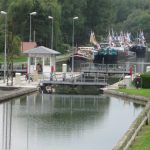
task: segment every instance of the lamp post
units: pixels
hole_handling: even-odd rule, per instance
[[[1,11],[1,14],[5,16],[5,40],[4,53],[4,82],[5,84],[6,76],[6,65],[7,61],[6,56],[7,42],[7,12],[3,11]]]
[[[52,30],[51,33],[52,31],[51,36],[51,49],[53,49],[53,17],[51,16],[47,16],[49,17],[47,18],[52,20]]]
[[[31,17],[32,15],[36,15],[38,13],[36,12],[31,12],[30,15],[30,29],[29,42],[33,41],[32,40],[31,33],[32,24],[31,23]]]
[[[73,48],[72,57],[72,74],[74,71],[74,20],[77,20],[79,18],[77,17],[73,17],[73,28],[72,41],[72,50]]]

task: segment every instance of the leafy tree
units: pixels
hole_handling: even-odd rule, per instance
[[[8,12],[8,24],[12,24],[10,25],[13,26],[13,32],[10,28],[9,31],[13,33],[13,37],[17,37],[23,41],[29,41],[29,33],[30,13],[36,10],[37,15],[32,18],[32,36],[35,30],[35,40],[40,44],[45,46],[50,47],[51,43],[51,32],[52,26],[51,20],[48,19],[48,16],[52,16],[54,23],[54,49],[63,52],[66,47],[65,45],[72,45],[72,39],[73,17],[77,16],[80,18],[75,21],[75,45],[84,45],[89,42],[89,36],[92,29],[95,33],[97,40],[100,41],[108,34],[108,30],[112,28],[119,33],[122,30],[128,31],[134,33],[134,37],[140,29],[144,31],[147,41],[150,40],[149,20],[150,12],[149,13],[150,5],[150,0],[73,0],[35,0],[0,0],[0,9]],[[0,17],[0,42],[4,43],[4,26],[3,17]],[[3,52],[4,44],[1,44],[0,47],[0,52]]]
[[[22,40],[23,41],[28,41],[29,39],[29,14],[31,11],[32,4],[32,0],[25,0],[27,1],[21,0],[17,0],[16,2],[16,0],[9,5],[8,14],[9,22],[12,24],[13,28],[13,33],[19,36]]]
[[[127,31],[129,28],[131,32],[134,33],[134,37],[137,37],[137,34],[142,30],[144,33],[147,40],[148,42],[150,39],[150,34],[149,36],[150,31],[149,27],[150,21],[150,11],[146,11],[138,10],[136,12],[135,10],[132,14],[131,13],[128,17],[126,21],[124,21],[124,29]]]

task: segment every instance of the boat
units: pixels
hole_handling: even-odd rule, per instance
[[[106,44],[108,43],[102,43],[100,44],[101,48],[97,50],[97,54],[95,51],[94,55],[94,59],[93,62],[96,63],[110,64],[114,64],[117,63],[118,57],[118,51],[114,48],[111,47]]]
[[[137,57],[145,57],[146,52],[147,50],[147,46],[145,44],[145,38],[143,32],[144,31],[140,31],[139,37],[136,39],[135,43],[132,44],[129,49],[131,52],[135,52]]]
[[[93,56],[94,47],[77,47],[74,51],[76,52],[71,56],[70,57],[67,63],[67,64],[71,66],[72,62],[72,59],[74,61],[74,65],[80,67],[80,64],[89,62],[93,62],[94,54]]]
[[[112,64],[116,63],[117,62],[118,54],[117,50],[109,46],[111,45],[108,43],[98,43],[95,37],[95,36],[94,32],[91,32],[90,39],[90,43],[94,45],[94,49],[93,54],[94,55],[93,62],[96,63]]]
[[[144,57],[146,53],[147,48],[148,47],[142,44],[135,44],[131,46],[130,49],[131,52],[135,52],[137,57]]]
[[[128,58],[134,56],[135,56],[135,52],[130,51],[129,49],[129,45],[124,44],[119,42],[115,42],[114,46],[111,46],[111,48],[116,49],[118,53],[118,60]]]
[[[77,61],[75,60],[79,61],[88,62],[93,60],[93,53],[94,47],[77,47],[76,51],[73,56],[74,57],[74,61]],[[71,57],[72,59],[72,56]]]
[[[130,34],[128,33],[123,34],[122,32],[118,35],[114,36],[114,33],[110,34],[110,31],[108,37],[108,38],[106,43],[102,43],[98,44],[95,38],[95,37],[94,33],[91,33],[90,41],[95,47],[95,51],[96,49],[97,53],[94,53],[94,60],[92,60],[96,63],[106,63],[108,64],[117,63],[118,60],[124,59],[130,56],[134,56],[136,54],[133,52],[129,51],[129,45],[131,40],[130,39]]]

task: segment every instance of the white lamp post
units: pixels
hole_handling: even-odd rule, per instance
[[[5,84],[6,76],[6,65],[7,61],[6,56],[7,42],[7,12],[3,11],[0,12],[2,13],[0,14],[5,15],[5,40],[4,53],[4,82]]]
[[[29,42],[33,41],[32,40],[31,33],[32,24],[31,23],[31,17],[32,15],[36,15],[38,13],[36,12],[31,12],[30,15],[30,29]]]
[[[72,50],[73,48],[72,57],[72,74],[74,71],[74,20],[77,20],[79,18],[77,17],[73,17],[73,28],[72,41]]]
[[[53,17],[51,16],[47,16],[49,17],[47,18],[52,20],[52,30],[51,33],[52,31],[51,36],[51,49],[53,49]]]

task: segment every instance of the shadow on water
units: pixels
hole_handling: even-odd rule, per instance
[[[55,87],[55,93],[60,94],[76,94],[81,95],[79,94],[85,95],[83,94],[87,95],[86,94],[96,95],[103,94],[103,90],[100,89],[100,87],[93,86],[89,86],[85,85],[84,87],[84,85],[80,86],[70,86],[66,85],[66,87],[64,84],[63,86],[59,86]]]

